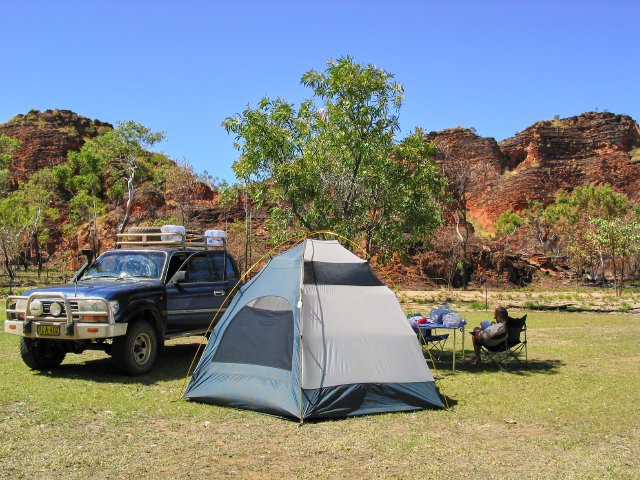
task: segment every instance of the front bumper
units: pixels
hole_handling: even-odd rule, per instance
[[[9,296],[6,301],[6,308],[7,318],[4,324],[4,332],[28,338],[34,338],[54,340],[88,340],[108,338],[125,335],[127,330],[127,324],[115,322],[113,309],[107,300],[100,298],[76,297],[68,297],[62,292],[35,292],[28,296]],[[54,313],[51,307],[53,303],[58,303],[59,311]],[[79,306],[88,303],[95,307],[88,310]]]
[[[88,340],[106,338],[110,338],[118,336],[125,335],[127,330],[127,324],[109,324],[89,322],[74,322],[70,329],[66,323],[54,323],[46,321],[31,321],[27,322],[20,320],[5,320],[4,325],[4,332],[8,334],[18,335],[23,337],[53,340]],[[42,335],[38,334],[38,326],[59,326],[59,335]],[[28,324],[27,328],[28,332],[25,332],[25,324]]]

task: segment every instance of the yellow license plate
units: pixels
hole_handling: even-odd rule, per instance
[[[36,331],[38,335],[43,336],[59,336],[60,334],[60,326],[58,325],[37,325],[36,327]]]

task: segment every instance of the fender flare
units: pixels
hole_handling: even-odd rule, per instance
[[[142,315],[149,317],[158,335],[158,339],[164,339],[166,328],[166,326],[162,318],[160,311],[154,302],[147,300],[135,300],[129,307],[130,311],[123,323],[131,324]]]

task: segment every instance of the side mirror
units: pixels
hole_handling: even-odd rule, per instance
[[[178,283],[185,282],[187,273],[185,270],[180,270],[175,273],[172,279],[172,283]]]

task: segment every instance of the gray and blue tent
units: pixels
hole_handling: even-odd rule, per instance
[[[249,282],[241,288],[216,326],[183,395],[191,400],[246,409],[302,420],[443,407],[441,400],[415,334],[408,323],[394,294],[375,277],[368,263],[341,246],[337,241],[306,240],[301,244],[274,258]]]

